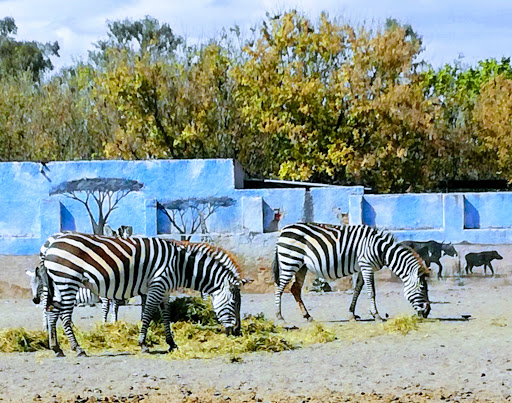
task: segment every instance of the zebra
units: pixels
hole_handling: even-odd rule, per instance
[[[91,291],[84,287],[80,287],[77,294],[77,298],[75,305],[83,304],[92,305],[100,301],[101,302],[102,318],[103,323],[107,323],[108,315],[111,311],[111,321],[114,323],[118,321],[118,316],[119,306],[127,304],[125,300],[107,299],[109,298],[99,297],[95,296]],[[108,223],[103,230],[109,235],[107,236],[127,238],[131,236],[133,232],[132,226],[120,226],[117,231],[111,229]],[[45,253],[51,243],[57,238],[66,234],[72,233],[75,231],[64,231],[51,235],[41,247],[40,250],[40,260],[42,260]],[[145,300],[145,296],[141,296],[142,302],[142,306],[144,306]]]
[[[233,256],[222,249],[203,243],[191,243],[153,237],[136,237],[124,238],[74,233],[68,233],[54,238],[45,252],[42,263],[36,270],[36,277],[45,287],[45,309],[49,312],[50,346],[58,356],[63,356],[56,335],[56,321],[61,317],[66,335],[70,341],[71,348],[79,355],[86,355],[76,340],[72,327],[72,314],[77,291],[80,286],[85,286],[94,293],[102,297],[121,300],[144,294],[146,299],[138,342],[144,352],[148,352],[146,341],[147,329],[155,311],[162,301],[164,306],[163,315],[167,343],[170,351],[177,347],[174,341],[170,324],[170,314],[168,310],[168,292],[179,287],[194,289],[211,295],[213,308],[220,323],[224,325],[227,335],[240,335],[241,324],[240,317],[241,297],[240,286],[246,282],[241,276],[238,266]]]
[[[277,240],[272,268],[275,287],[276,318],[280,321],[284,321],[281,310],[281,300],[284,289],[295,275],[295,281],[290,289],[305,319],[313,320],[301,299],[301,291],[308,269],[317,276],[333,280],[359,272],[350,309],[351,319],[359,319],[355,314],[355,308],[362,286],[366,284],[371,302],[370,313],[376,320],[383,320],[378,313],[375,298],[374,272],[386,266],[404,282],[404,295],[419,315],[426,318],[430,311],[427,281],[429,271],[422,260],[413,250],[398,243],[391,234],[366,225],[339,226],[335,225],[308,223],[299,223],[289,225],[283,228]]]

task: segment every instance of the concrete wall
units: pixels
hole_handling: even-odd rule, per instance
[[[373,195],[349,195],[350,222],[354,224],[366,224],[389,230],[394,233],[399,241],[408,239],[420,241],[433,240],[440,242],[480,244],[512,244],[512,193],[502,192],[488,192],[482,193],[427,194]]]
[[[139,189],[128,193],[111,212],[107,222],[114,229],[122,225],[132,225],[135,234],[166,236],[177,238],[191,234],[180,234],[161,208],[169,202],[208,200],[229,200],[223,205],[217,207],[193,233],[191,240],[208,240],[233,251],[250,277],[257,281],[251,286],[255,289],[265,288],[271,281],[269,268],[278,231],[285,225],[301,221],[310,221],[339,224],[348,218],[351,224],[363,223],[392,231],[399,240],[407,240],[452,242],[460,252],[497,249],[507,256],[512,255],[508,250],[512,240],[512,193],[503,192],[487,193],[366,195],[361,186],[349,187],[335,186],[317,187],[305,184],[286,188],[244,189],[244,172],[238,163],[227,159],[208,160],[96,161],[54,162],[45,164],[23,162],[0,163],[0,256],[8,260],[2,261],[2,274],[18,284],[26,282],[21,267],[32,266],[37,259],[39,248],[50,234],[63,230],[92,232],[91,220],[84,204],[63,194],[55,194],[55,190],[64,184],[86,178],[107,180],[115,178],[137,181],[144,186]],[[447,257],[442,259],[446,264],[447,273],[455,274],[464,261]],[[506,273],[507,258],[495,263],[499,272]],[[92,215],[97,219],[98,213],[94,203],[90,203]],[[185,219],[192,220],[191,210],[183,210]]]
[[[90,214],[98,220],[98,208],[92,197],[99,193],[91,194],[87,201],[82,188],[78,188],[74,194],[56,191],[72,182],[88,180],[99,180],[105,183],[118,179],[136,181],[141,184],[141,188],[131,192],[112,192],[112,200],[119,196],[119,201],[106,220],[108,225],[115,229],[122,225],[132,226],[134,233],[151,236],[180,234],[178,227],[184,232],[183,236],[200,233],[207,233],[209,237],[224,234],[270,233],[278,230],[287,224],[305,220],[341,223],[341,214],[348,214],[348,198],[350,194],[363,195],[363,187],[325,187],[309,190],[308,188],[244,189],[244,172],[239,164],[229,159],[207,160],[98,161],[54,162],[46,164],[24,162],[0,163],[0,209],[3,213],[0,217],[0,255],[35,255],[48,236],[59,231],[66,230],[93,233]],[[181,225],[173,225],[164,206],[185,206],[180,210],[175,210],[174,222]],[[202,208],[203,220],[198,219],[198,208]],[[107,199],[104,204],[104,213],[109,212]],[[194,210],[193,203],[204,203]]]

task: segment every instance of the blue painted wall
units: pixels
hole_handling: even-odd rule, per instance
[[[230,198],[229,206],[218,208],[205,223],[209,235],[243,235],[274,232],[288,224],[306,220],[340,225],[348,214],[350,224],[364,223],[393,231],[399,239],[427,240],[495,244],[512,244],[512,193],[365,195],[362,186],[349,187],[335,186],[261,189],[243,189],[244,171],[236,162],[228,159],[209,160],[96,161],[54,162],[45,165],[25,162],[0,163],[0,255],[28,255],[37,254],[41,245],[50,234],[63,230],[93,232],[90,219],[83,204],[63,195],[49,196],[53,188],[65,182],[87,178],[121,178],[135,180],[145,185],[138,191],[129,193],[111,213],[107,223],[114,229],[122,225],[132,225],[135,234],[181,236],[158,207],[167,202],[179,199]],[[97,217],[97,211],[93,209],[91,213]],[[201,238],[197,233],[193,239]]]

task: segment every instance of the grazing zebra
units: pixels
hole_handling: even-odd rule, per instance
[[[50,332],[50,345],[59,357],[63,355],[56,338],[56,322],[60,316],[64,329],[73,350],[77,351],[78,355],[86,355],[77,342],[72,327],[72,314],[77,291],[80,286],[85,286],[101,297],[122,300],[145,294],[146,300],[138,342],[145,353],[148,349],[145,343],[147,330],[152,317],[161,302],[164,306],[163,317],[167,342],[170,351],[177,347],[173,339],[168,308],[168,292],[178,287],[191,288],[211,295],[213,308],[220,323],[225,326],[226,334],[240,335],[240,317],[241,296],[239,286],[245,282],[240,276],[238,267],[232,256],[225,251],[207,244],[181,242],[156,238],[140,237],[122,238],[73,233],[68,233],[55,238],[46,251],[41,264],[36,271],[36,276],[46,289],[46,308],[49,312]]]
[[[364,225],[352,226],[341,226],[321,224],[304,224],[298,223],[284,227],[277,241],[272,269],[276,288],[275,294],[276,316],[278,320],[283,320],[281,309],[281,297],[286,286],[295,275],[291,291],[305,319],[312,320],[301,298],[301,290],[308,270],[320,277],[333,280],[359,272],[350,311],[352,317],[356,319],[355,310],[356,303],[363,284],[366,284],[371,301],[370,314],[378,320],[382,320],[376,308],[375,295],[374,272],[386,266],[403,281],[405,296],[420,316],[427,317],[430,311],[426,278],[429,272],[423,262],[413,250],[398,243],[391,234]]]

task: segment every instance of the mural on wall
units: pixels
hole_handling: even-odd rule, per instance
[[[54,187],[50,191],[50,196],[57,195],[62,195],[83,204],[86,210],[91,222],[93,233],[97,235],[103,235],[105,227],[112,212],[119,207],[119,202],[130,193],[139,191],[143,188],[144,184],[134,180],[119,178],[84,178],[81,179],[63,182]]]
[[[171,233],[173,228],[181,235],[181,239],[189,241],[191,238],[191,234],[199,233],[204,234],[208,234],[207,220],[218,210],[222,208],[230,207],[236,204],[236,200],[229,197],[208,197],[204,198],[198,198],[178,199],[170,201],[158,202],[158,210],[167,217],[170,225],[167,232]],[[201,239],[204,241],[210,241],[209,237],[205,236]]]

